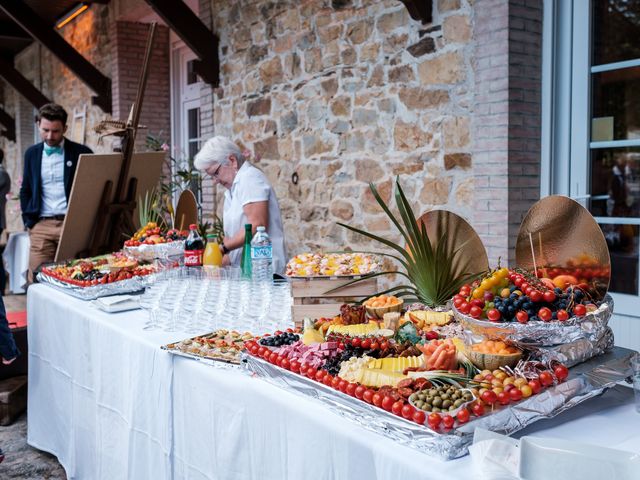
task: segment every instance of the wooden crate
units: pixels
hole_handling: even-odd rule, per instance
[[[368,279],[327,294],[327,292],[354,280],[356,278],[304,278],[291,280],[293,301],[292,310],[292,318],[296,326],[301,326],[305,317],[313,319],[338,315],[342,304],[356,301],[368,296],[375,295],[377,291],[377,278]]]
[[[9,425],[27,408],[27,376],[18,376],[13,378],[5,379],[0,381],[0,425],[4,426]]]

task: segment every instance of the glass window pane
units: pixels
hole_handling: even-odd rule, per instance
[[[591,151],[591,194],[590,211],[594,216],[603,217],[640,217],[640,147],[632,148],[596,149]]]
[[[200,136],[199,114],[200,114],[199,107],[194,109],[190,109],[187,111],[188,123],[188,140],[199,138]]]
[[[640,67],[633,67],[592,74],[593,115],[591,141],[605,141],[631,139],[640,139]]]
[[[193,159],[196,155],[199,150],[199,142],[197,141],[190,141],[188,145],[188,157],[189,159]]]
[[[189,60],[191,61],[187,61],[187,73],[186,71],[187,77],[187,85],[190,85],[198,82],[197,74],[195,73],[194,66],[194,60]]]
[[[640,58],[640,43],[638,39],[640,35],[640,2],[636,0],[592,0],[592,19],[593,65],[599,65]]]
[[[611,259],[611,277],[609,291],[634,295],[638,295],[638,241],[639,227],[635,225],[607,224],[600,224],[608,245]]]

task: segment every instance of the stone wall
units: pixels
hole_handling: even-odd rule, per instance
[[[293,254],[310,249],[363,248],[373,244],[336,225],[339,220],[397,240],[395,231],[370,194],[367,182],[376,183],[385,201],[391,199],[393,179],[397,174],[417,214],[433,208],[447,208],[473,221],[473,163],[471,125],[474,98],[473,43],[474,10],[467,0],[441,0],[434,3],[434,23],[426,26],[410,18],[404,5],[396,0],[306,1],[242,1],[215,1],[213,26],[221,41],[222,82],[213,99],[213,132],[231,137],[263,157],[257,164],[268,175],[277,193],[284,219],[289,252]],[[294,173],[298,175],[298,184],[291,181]]]

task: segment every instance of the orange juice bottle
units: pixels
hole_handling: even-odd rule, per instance
[[[218,236],[214,234],[206,234],[207,242],[205,250],[203,256],[203,266],[216,266],[218,267],[222,265],[222,254],[219,245],[218,240]]]

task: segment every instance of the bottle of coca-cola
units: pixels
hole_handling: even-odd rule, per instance
[[[202,237],[199,235],[196,223],[189,226],[190,232],[185,242],[184,255],[184,265],[190,267],[200,267],[203,263],[203,255],[205,246]]]

